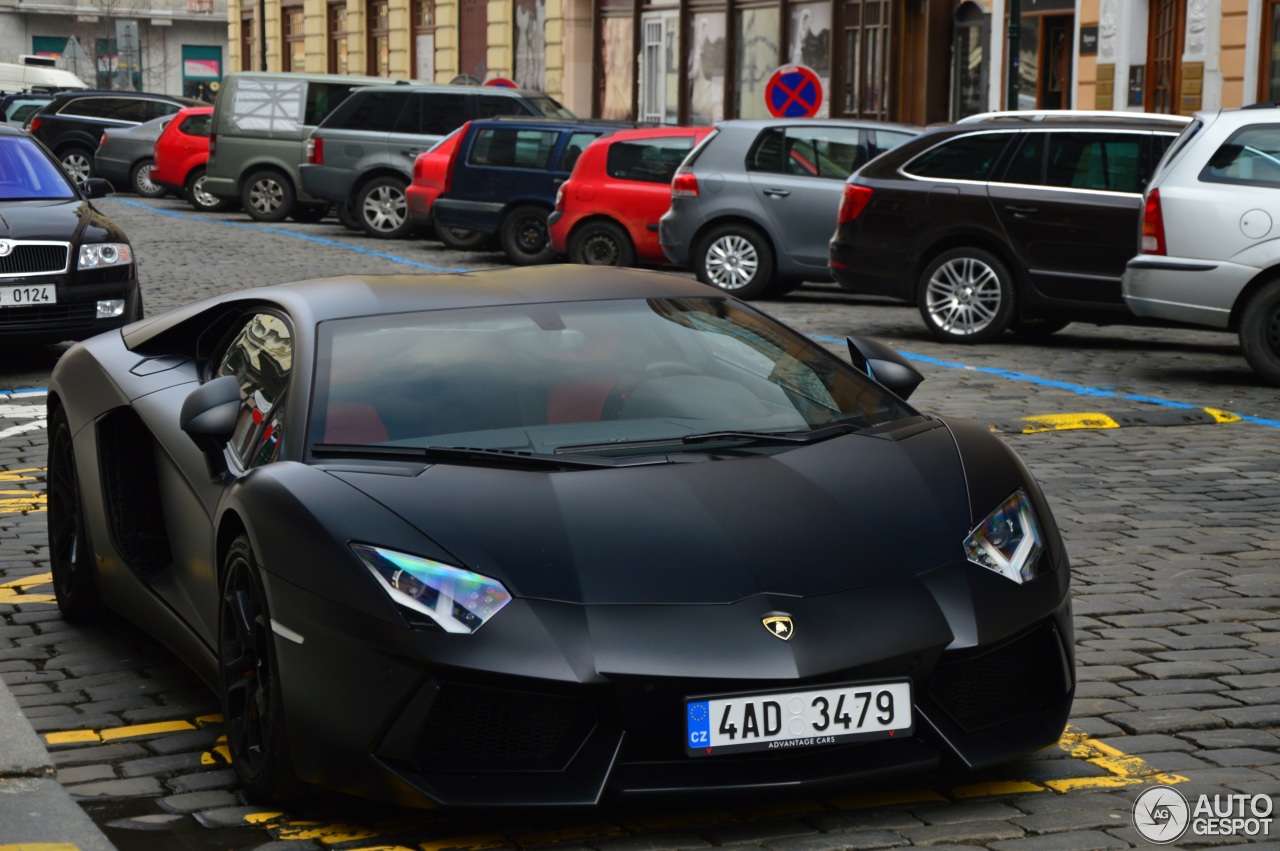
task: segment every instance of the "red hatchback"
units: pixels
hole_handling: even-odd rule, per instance
[[[186,198],[195,210],[221,212],[231,207],[235,201],[219,198],[202,190],[209,153],[213,106],[183,108],[177,113],[155,144],[154,165],[151,180]]]
[[[672,175],[694,146],[712,132],[710,127],[661,127],[621,131],[592,142],[581,155],[569,179],[561,186],[550,222],[550,237],[554,250],[576,263],[624,266],[668,263],[658,243],[658,220],[670,207]]]
[[[446,136],[415,159],[412,183],[405,191],[410,216],[420,225],[429,224],[431,217],[431,208],[437,198],[448,189],[450,170],[455,152],[468,127],[469,121]],[[490,235],[480,232],[454,228],[435,228],[437,238],[448,247],[466,250],[479,248],[490,241]]]

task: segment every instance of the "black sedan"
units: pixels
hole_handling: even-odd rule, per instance
[[[1042,492],[1017,456],[981,426],[916,412],[904,400],[922,378],[907,362],[874,341],[850,339],[851,364],[723,292],[671,274],[565,266],[433,276],[335,278],[239,292],[191,305],[74,346],[58,362],[49,387],[48,519],[55,594],[66,619],[90,619],[105,605],[142,625],[191,663],[221,696],[232,763],[251,798],[277,801],[298,794],[301,780],[412,805],[593,804],[606,798],[807,788],[951,766],[982,768],[1055,743],[1064,727],[1074,691],[1068,557]]]
[[[0,124],[0,344],[53,342],[81,339],[123,325],[142,317],[142,306],[132,249],[122,229],[88,200],[110,194],[108,181],[91,179],[81,191],[42,146],[21,130]]]

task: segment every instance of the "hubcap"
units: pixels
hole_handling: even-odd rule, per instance
[[[150,175],[154,169],[154,165],[141,168],[137,171],[135,184],[140,193],[146,195],[155,194],[160,191],[160,187],[150,179]]]
[[[64,157],[62,163],[65,170],[77,185],[83,187],[90,175],[91,165],[87,157],[78,153],[71,153]]]
[[[242,558],[232,562],[224,593],[221,620],[221,667],[225,694],[228,741],[234,760],[246,760],[251,773],[259,769],[266,757],[271,676],[268,650],[269,630],[250,567]]]
[[[366,196],[363,206],[363,215],[366,222],[375,230],[382,232],[394,231],[404,223],[407,215],[407,204],[404,192],[388,185],[377,188]]]
[[[609,266],[618,265],[621,252],[620,247],[612,236],[604,233],[594,233],[584,241],[581,253],[583,262],[592,265],[602,265]]]
[[[718,239],[709,246],[705,260],[706,272],[714,286],[727,290],[737,290],[751,283],[755,277],[759,266],[759,256],[755,246],[747,239],[737,235],[728,235]]]
[[[257,181],[250,189],[250,204],[258,213],[269,214],[277,210],[283,202],[283,189],[277,181],[270,179],[265,179]]]
[[[938,268],[929,280],[926,289],[926,308],[931,319],[942,331],[959,336],[966,336],[980,332],[991,324],[999,310],[1002,298],[998,276],[993,268],[978,259],[961,257],[949,261]]]
[[[203,190],[206,178],[206,175],[201,175],[194,183],[192,187],[192,194],[197,203],[202,207],[212,207],[219,203],[219,198]]]
[[[535,254],[543,249],[547,240],[546,224],[543,220],[535,216],[527,216],[519,220],[516,224],[516,239],[518,248],[524,253]]]

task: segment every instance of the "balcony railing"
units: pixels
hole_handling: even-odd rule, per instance
[[[107,16],[114,18],[144,18],[207,19],[225,22],[227,18],[227,0],[18,0],[13,4],[19,9],[34,12],[48,12],[65,14]]]

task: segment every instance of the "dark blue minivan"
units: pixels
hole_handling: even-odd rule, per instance
[[[626,123],[585,120],[549,120],[516,117],[474,121],[468,125],[450,167],[447,187],[431,208],[436,227],[470,230],[495,235],[511,264],[526,265],[549,262],[555,254],[548,235],[548,218],[554,208],[557,189],[570,175],[579,155],[594,139],[634,125]]]

